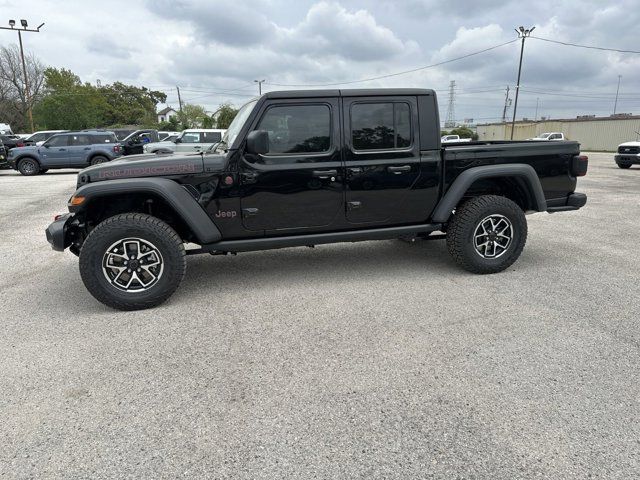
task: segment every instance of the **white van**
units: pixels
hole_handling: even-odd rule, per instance
[[[13,133],[9,124],[4,123],[0,123],[0,134],[5,135],[13,135]]]

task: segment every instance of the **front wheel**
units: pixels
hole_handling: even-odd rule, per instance
[[[450,254],[461,267],[471,272],[481,274],[497,273],[509,267],[518,259],[525,245],[527,236],[527,223],[523,210],[512,201],[504,197],[492,195],[478,196],[467,201],[458,208],[448,226],[447,233],[447,247]]]
[[[128,213],[108,218],[91,231],[81,248],[79,263],[81,277],[86,287],[95,298],[106,305],[121,310],[137,310],[157,306],[169,298],[180,285],[186,270],[186,260],[184,246],[179,236],[168,224],[157,218],[146,214]]]
[[[631,164],[627,163],[617,163],[618,167],[622,169],[627,169],[631,167]]]
[[[22,175],[29,176],[37,175],[40,171],[40,166],[36,160],[31,158],[24,158],[19,161],[17,167],[18,170]]]

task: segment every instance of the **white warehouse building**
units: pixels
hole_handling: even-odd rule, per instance
[[[567,119],[536,121],[517,121],[515,125],[514,140],[521,140],[534,137],[545,132],[562,132],[567,139],[580,142],[582,151],[616,151],[619,144],[640,138],[640,116],[633,116],[599,117],[592,116]],[[505,123],[481,124],[477,125],[477,132],[479,140],[509,140],[511,135],[511,122]]]

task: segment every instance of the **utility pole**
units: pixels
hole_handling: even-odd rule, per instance
[[[618,97],[620,87],[621,75],[618,75],[618,82],[615,100],[613,112],[614,116],[616,114]]]
[[[536,105],[534,121],[537,121],[538,111],[539,101],[539,97],[537,97],[536,100]]]
[[[24,77],[25,97],[31,132],[32,133],[35,131],[34,127],[31,102],[31,98],[28,81],[26,64],[25,60],[21,32],[30,32],[39,33],[40,29],[45,23],[40,24],[36,29],[29,29],[27,20],[23,19],[20,20],[22,28],[15,29],[16,20],[10,19],[8,23],[10,27],[0,27],[0,29],[9,30],[14,30],[18,32],[19,43],[21,59]]]
[[[510,105],[510,101],[509,96],[510,88],[511,87],[507,86],[506,91],[506,93],[504,105],[502,117],[502,122],[506,124],[506,117],[508,106]]]
[[[258,84],[259,94],[261,97],[262,93],[262,83],[266,82],[265,81],[265,79],[261,79],[263,80],[254,80],[254,82]]]
[[[179,111],[182,112],[182,108],[183,106],[180,93],[179,86],[176,85],[177,93],[179,104]]]
[[[445,128],[455,128],[455,89],[456,83],[455,85],[455,80],[451,80],[449,88],[449,98],[447,114],[447,118],[445,122]]]
[[[518,35],[518,37],[522,39],[518,72],[515,98],[513,116],[512,124],[511,129],[511,140],[513,140],[518,100],[520,84],[521,72],[522,65],[525,40],[531,33],[535,28],[525,29],[522,25],[517,29],[515,29]]]

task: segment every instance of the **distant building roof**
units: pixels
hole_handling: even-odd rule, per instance
[[[547,118],[536,120],[526,119],[516,120],[516,124],[531,123],[554,122],[577,122],[600,121],[639,120],[640,119],[640,115],[624,114],[616,114],[608,116],[598,117],[594,115],[581,115],[574,118],[558,118],[560,119],[552,118]],[[483,126],[488,125],[493,125],[510,124],[511,120],[506,122],[494,122],[479,124]]]
[[[178,113],[171,107],[167,107],[157,112],[157,115],[165,115],[171,112]]]

